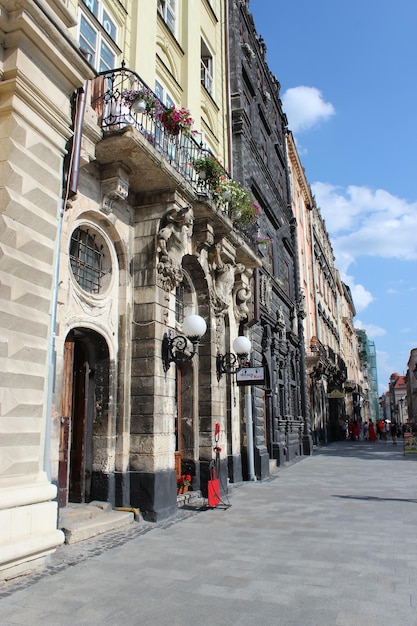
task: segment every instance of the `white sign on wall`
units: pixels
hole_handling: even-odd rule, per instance
[[[236,381],[238,385],[253,385],[264,384],[264,367],[248,367],[240,369],[236,372]]]

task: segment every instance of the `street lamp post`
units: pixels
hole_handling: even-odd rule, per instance
[[[200,315],[189,315],[184,318],[182,328],[184,334],[175,336],[172,331],[164,334],[161,350],[161,355],[163,363],[163,368],[166,374],[170,366],[171,362],[179,363],[191,361],[197,351],[201,337],[205,334],[207,327],[205,320]],[[192,349],[189,348],[191,342]]]
[[[399,423],[402,424],[403,422],[403,418],[404,400],[404,396],[400,398],[399,403],[400,410],[399,411]]]
[[[217,377],[219,381],[224,373],[230,374],[235,373],[247,364],[249,354],[252,346],[250,341],[246,336],[242,335],[236,338],[233,343],[233,348],[236,355],[229,352],[222,356],[219,352],[216,359],[217,373]],[[253,424],[252,407],[252,395],[250,385],[245,385],[245,403],[246,417],[247,437],[248,459],[248,477],[250,481],[256,481],[254,463]]]

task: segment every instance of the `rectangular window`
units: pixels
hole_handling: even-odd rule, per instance
[[[158,0],[157,5],[157,10],[171,32],[175,35],[176,23],[176,0]]]
[[[289,264],[285,261],[284,260],[283,267],[283,277],[282,275],[284,290],[289,296],[290,294],[290,269]]]
[[[265,133],[260,129],[259,132],[259,146],[261,157],[265,164],[269,163],[268,162],[267,141]]]
[[[250,99],[245,91],[243,91],[243,108],[248,117],[250,117]]]
[[[160,101],[168,108],[174,105],[174,101],[168,93],[161,83],[156,80],[155,83],[155,94]]]
[[[83,4],[88,10],[81,9],[79,23],[79,42],[81,48],[91,55],[90,63],[96,70],[101,71],[115,68],[116,64],[116,59],[119,52],[117,48],[117,27],[109,12],[104,8],[103,3],[99,0],[83,0]]]
[[[213,59],[211,54],[205,42],[201,38],[201,82],[202,84],[210,95],[213,96]]]

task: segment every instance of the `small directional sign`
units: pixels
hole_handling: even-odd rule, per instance
[[[239,369],[236,373],[236,379],[237,385],[257,385],[264,384],[264,367],[247,367]]]

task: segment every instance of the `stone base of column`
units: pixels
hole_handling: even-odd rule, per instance
[[[313,440],[311,435],[303,435],[302,441],[303,451],[303,455],[307,456],[312,455],[313,451]]]
[[[177,487],[175,470],[162,470],[162,471],[151,473],[136,471],[130,472],[130,504],[134,507],[138,507],[143,518],[147,521],[156,522],[167,518],[173,515],[177,512]]]
[[[33,476],[33,485],[16,484],[0,489],[0,580],[7,580],[44,566],[46,557],[64,542],[64,534],[57,527],[57,502],[51,500],[56,497],[57,488],[40,477],[36,480]]]

